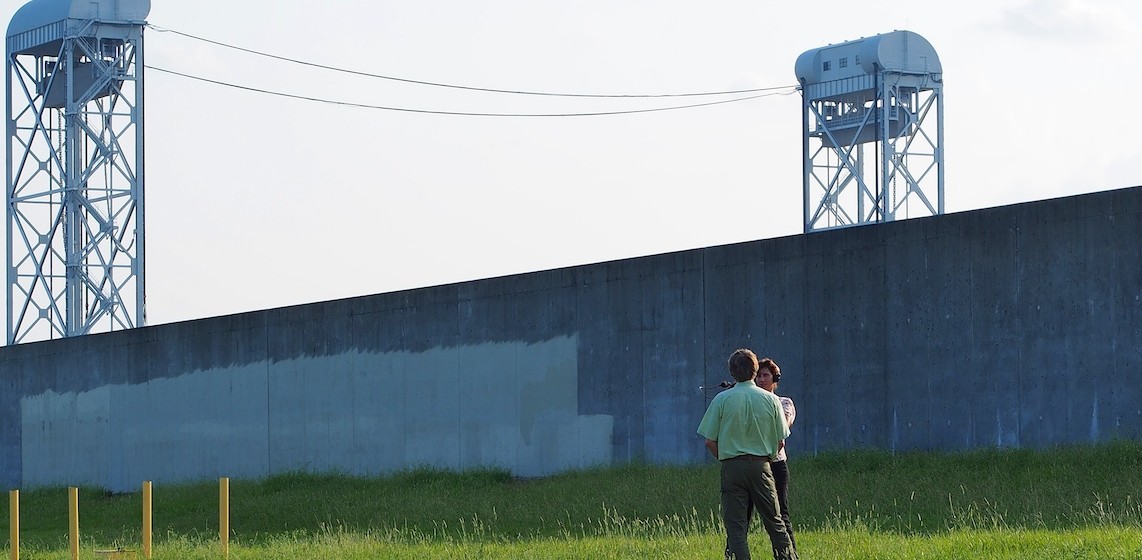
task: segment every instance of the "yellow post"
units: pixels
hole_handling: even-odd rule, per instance
[[[144,481],[142,488],[142,547],[145,560],[151,560],[152,556],[152,481]]]
[[[71,560],[79,560],[79,525],[78,502],[78,487],[69,487],[69,514],[70,556]]]
[[[228,559],[229,548],[228,544],[229,528],[229,479],[224,477],[220,478],[219,497],[219,518],[220,526],[219,530],[222,553],[224,559]]]
[[[19,490],[12,490],[10,493],[10,560],[19,560]]]

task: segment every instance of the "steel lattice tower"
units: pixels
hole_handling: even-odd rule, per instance
[[[10,22],[7,38],[7,191],[7,344],[139,327],[145,323],[144,242],[143,30],[150,0],[31,0],[18,11]]]
[[[924,38],[910,31],[894,32],[807,51],[798,58],[795,69],[803,96],[803,199],[805,232],[944,213],[943,116],[942,68],[936,52]],[[875,158],[865,158],[868,144],[875,150]]]

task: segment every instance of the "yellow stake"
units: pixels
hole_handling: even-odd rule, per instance
[[[219,532],[223,558],[228,560],[229,548],[228,544],[229,528],[229,479],[224,477],[220,478],[219,503],[219,517],[220,525]]]
[[[142,489],[142,542],[143,552],[145,560],[151,560],[152,556],[152,481],[144,481]]]
[[[10,493],[10,556],[11,560],[19,560],[19,490],[12,490]]]
[[[79,560],[79,524],[78,501],[78,487],[69,487],[69,501],[70,551],[72,560]]]

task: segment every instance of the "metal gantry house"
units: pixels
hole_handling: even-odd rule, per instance
[[[7,37],[7,179],[6,183],[7,241],[7,344],[139,327],[145,323],[144,242],[143,30],[150,7],[150,0],[32,0],[17,11],[9,25]]]
[[[910,31],[896,31],[810,50],[798,57],[795,67],[803,98],[803,200],[805,232],[944,213],[943,116],[942,65],[930,42]],[[871,158],[865,151],[870,148],[874,151]]]

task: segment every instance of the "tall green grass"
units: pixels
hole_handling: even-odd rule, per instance
[[[460,473],[420,469],[371,480],[336,474],[285,474],[258,481],[231,481],[232,558],[679,558],[716,557],[723,537],[718,512],[718,465],[683,467],[632,464],[563,474],[539,479],[518,479],[498,469]],[[790,497],[799,545],[805,558],[1037,558],[1045,554],[1073,558],[1142,558],[1142,443],[1121,442],[1096,446],[1071,446],[1044,451],[992,450],[953,454],[849,451],[792,459]],[[156,558],[217,558],[217,483],[210,483],[154,487]],[[138,493],[119,495],[85,487],[80,494],[80,522],[85,550],[120,546],[138,548],[141,501]],[[66,558],[67,545],[66,488],[50,488],[21,492],[22,558]],[[765,532],[753,533],[755,555],[765,551]]]
[[[949,529],[1064,529],[1108,525],[1140,526],[1142,517],[1142,443],[1119,442],[1097,446],[1066,446],[1043,451],[1023,450],[983,450],[957,454],[913,453],[893,455],[872,450],[829,454],[792,462],[797,493],[790,506],[801,523],[810,527],[828,527],[858,519],[876,529],[923,535]]]

